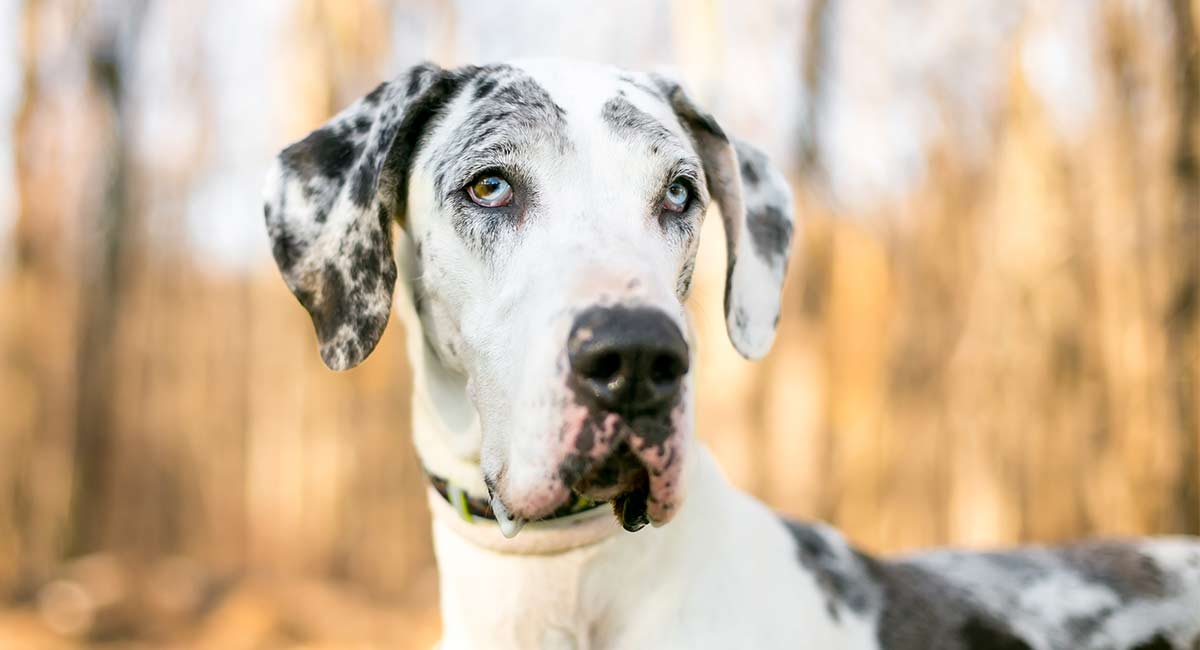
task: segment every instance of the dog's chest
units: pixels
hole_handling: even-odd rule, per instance
[[[732,490],[724,489],[715,475],[710,486],[698,481],[685,510],[668,526],[620,534],[598,544],[560,554],[516,555],[486,551],[444,529],[445,522],[435,521],[435,540],[441,575],[445,641],[442,650],[461,648],[525,648],[595,650],[634,648],[875,648],[872,626],[852,611],[844,611],[837,620],[827,615],[827,600],[814,575],[796,559],[796,543],[771,512]]]

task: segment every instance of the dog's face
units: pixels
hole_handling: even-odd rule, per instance
[[[691,425],[690,332],[683,305],[689,290],[702,220],[710,203],[720,204],[729,248],[725,314],[732,342],[748,358],[763,355],[773,339],[792,231],[790,195],[781,176],[751,148],[733,141],[673,83],[655,76],[573,62],[534,62],[447,71],[423,65],[382,86],[279,155],[266,189],[266,217],[276,259],[289,286],[313,316],[324,361],[334,369],[353,367],[371,352],[386,325],[397,273],[390,239],[393,221],[403,229],[409,295],[427,344],[442,367],[464,377],[482,429],[480,465],[506,533],[553,512],[576,495],[613,502],[618,519],[629,530],[669,521],[682,499],[681,468]]]

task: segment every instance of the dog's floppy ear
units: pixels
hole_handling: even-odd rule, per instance
[[[391,224],[394,219],[403,225],[409,169],[425,127],[459,86],[459,75],[427,64],[414,67],[390,82],[385,82],[301,140],[287,147],[276,158],[266,180],[264,213],[274,257],[288,287],[312,316],[323,361],[335,371],[358,365],[374,349],[388,321],[397,273],[392,247]]]
[[[654,78],[668,98],[676,114],[690,133],[702,159],[708,188],[721,210],[727,245],[727,275],[724,304],[728,334],[735,348],[746,358],[757,359],[765,356],[773,342],[780,314],[781,294],[790,252],[793,230],[793,204],[791,192],[786,180],[761,151],[741,141],[730,138],[710,115],[698,109],[679,84],[662,77]]]

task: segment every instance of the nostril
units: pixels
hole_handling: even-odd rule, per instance
[[[688,371],[687,344],[679,328],[669,316],[660,310],[649,308],[597,307],[583,311],[577,318],[567,339],[567,355],[570,366],[569,385],[576,395],[590,406],[626,414],[644,414],[658,411],[671,405],[680,391],[682,378]]]
[[[587,379],[604,383],[608,383],[615,379],[619,374],[623,365],[621,355],[616,352],[605,352],[591,356],[579,371]]]
[[[663,353],[656,355],[652,361],[649,369],[649,373],[651,381],[657,384],[666,384],[676,382],[684,372],[682,363],[676,355]]]

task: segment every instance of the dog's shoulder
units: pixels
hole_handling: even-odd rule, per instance
[[[1056,547],[1030,546],[1003,552],[936,551],[874,564],[882,588],[883,600],[878,626],[882,646],[889,648],[1082,648],[1192,649],[1200,640],[1200,541],[1179,538],[1139,541],[1095,541]]]
[[[873,620],[880,648],[891,650],[997,650],[1110,648],[1191,650],[1200,644],[1200,539],[1170,538],[1119,542],[1096,541],[1057,547],[1029,546],[1001,552],[942,550],[889,559],[873,556],[855,549],[835,530],[823,525],[787,521],[801,565],[810,572],[826,597],[827,613],[836,620],[847,615]]]

